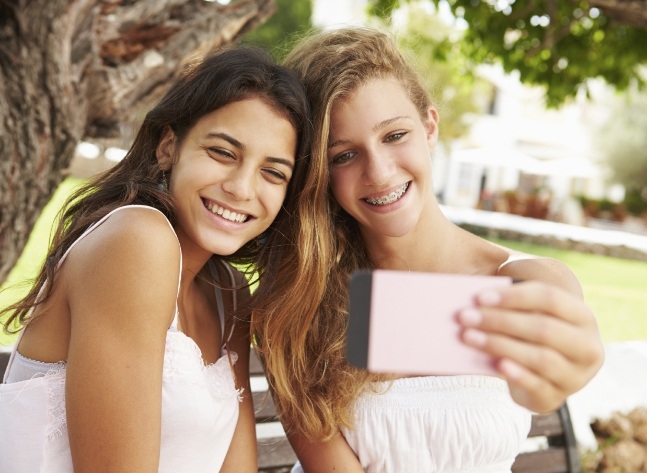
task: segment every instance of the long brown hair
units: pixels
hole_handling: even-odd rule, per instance
[[[290,429],[298,430],[309,438],[318,440],[330,438],[341,426],[352,427],[352,402],[370,381],[384,379],[347,365],[345,358],[348,293],[347,285],[352,271],[359,268],[372,268],[373,264],[368,257],[356,222],[337,205],[328,189],[328,165],[327,152],[331,110],[337,102],[348,97],[361,85],[371,79],[393,77],[400,81],[423,118],[432,103],[420,78],[391,36],[378,30],[362,27],[347,27],[314,34],[301,41],[284,61],[284,65],[296,71],[305,86],[313,112],[314,134],[312,152],[313,165],[323,170],[311,173],[319,179],[308,191],[308,199],[299,199],[299,219],[295,220],[297,243],[295,254],[278,266],[273,291],[257,299],[258,307],[252,319],[252,327],[282,421]]]
[[[307,161],[311,137],[310,110],[301,84],[292,71],[274,63],[268,53],[257,47],[230,46],[210,53],[201,60],[187,66],[157,105],[148,112],[125,158],[112,168],[77,190],[66,202],[59,216],[47,257],[28,294],[16,303],[0,311],[0,316],[11,313],[3,325],[6,332],[15,332],[18,327],[27,323],[35,306],[44,302],[50,295],[56,269],[68,248],[92,224],[114,209],[129,204],[147,205],[159,209],[175,226],[174,204],[168,193],[157,188],[163,175],[156,158],[156,149],[166,127],[171,127],[180,143],[200,118],[230,103],[255,97],[263,100],[292,124],[297,132],[297,152],[294,174],[288,186],[285,204],[263,238],[271,242],[278,241],[295,212],[293,203],[308,174],[309,165]],[[262,268],[270,255],[256,241],[250,241],[234,254],[226,259],[234,263],[255,264]],[[44,292],[38,297],[41,286]]]

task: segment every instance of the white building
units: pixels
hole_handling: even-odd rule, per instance
[[[513,191],[522,194],[532,194],[541,190],[550,197],[553,213],[572,196],[583,195],[593,198],[603,197],[606,193],[604,168],[600,165],[594,142],[595,130],[605,117],[604,113],[608,108],[595,101],[589,101],[581,97],[557,110],[550,110],[545,107],[542,88],[523,86],[514,75],[506,75],[496,66],[483,66],[480,70],[481,75],[492,84],[492,96],[482,107],[483,113],[475,118],[469,134],[452,148],[452,153],[443,164],[443,182],[435,178],[444,204],[456,206],[475,207],[480,203],[481,197]],[[604,96],[604,88],[591,84]]]

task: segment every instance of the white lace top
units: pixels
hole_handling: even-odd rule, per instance
[[[177,329],[177,310],[174,322],[167,333],[164,358],[162,392],[162,429],[159,473],[199,473],[219,471],[234,433],[239,411],[239,393],[236,388],[229,358],[235,363],[236,353],[226,354],[223,349],[222,356],[214,364],[205,365],[200,350],[195,342]],[[17,352],[15,348],[6,371],[4,383],[0,385],[0,472],[23,473],[73,473],[66,422],[65,395],[66,363],[40,363],[43,367],[42,373],[26,379],[12,381],[12,364]],[[224,311],[221,294],[218,289],[216,295],[224,334]],[[85,232],[78,241],[107,219],[112,212]],[[217,273],[212,265],[212,273],[217,279]],[[126,206],[115,210],[121,210],[132,206]]]

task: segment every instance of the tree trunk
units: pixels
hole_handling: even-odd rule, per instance
[[[589,0],[590,6],[598,8],[609,18],[617,23],[640,28],[647,28],[647,0]]]
[[[0,0],[0,283],[4,280],[20,255],[39,214],[65,176],[79,140],[110,140],[126,145],[129,139],[121,130],[133,130],[137,119],[157,101],[182,63],[219,45],[229,42],[263,22],[274,13],[274,0],[238,0],[227,6],[202,0],[165,0],[145,1],[117,0]]]

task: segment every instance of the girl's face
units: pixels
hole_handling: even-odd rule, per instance
[[[437,115],[434,109],[430,107],[424,121],[399,82],[393,78],[371,80],[358,88],[350,97],[335,105],[331,113],[331,127],[329,137],[328,157],[331,174],[331,190],[338,204],[358,221],[363,234],[397,237],[409,233],[416,225],[433,192],[431,188],[431,163],[430,154],[437,137]]]
[[[229,255],[266,230],[275,218],[281,208],[294,167],[297,142],[296,131],[290,122],[259,98],[252,98],[229,104],[202,117],[187,134],[179,148],[174,134],[168,129],[158,147],[158,159],[163,168],[165,163],[173,162],[168,189],[176,201],[177,231],[182,240],[190,240],[209,253]]]

